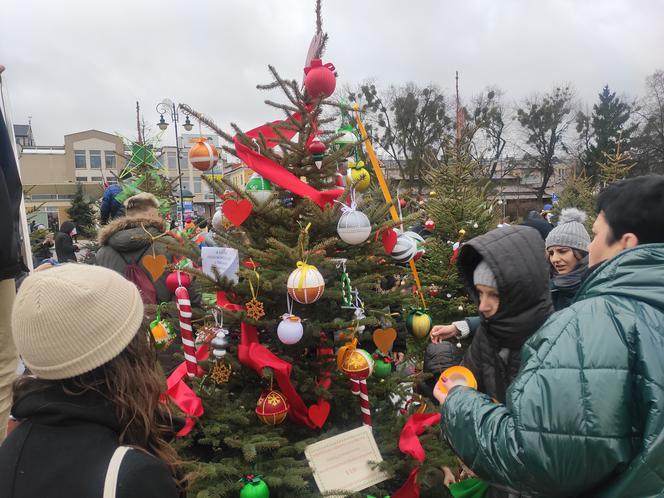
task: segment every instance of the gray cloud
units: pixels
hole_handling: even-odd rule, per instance
[[[255,89],[256,84],[270,81],[266,66],[273,63],[284,77],[299,78],[313,29],[313,1],[297,0],[201,0],[196,2],[144,0],[95,1],[63,0],[54,3],[35,0],[11,0],[3,2],[0,24],[0,63],[8,67],[4,75],[9,85],[14,121],[22,124],[32,115],[34,133],[40,145],[62,144],[62,135],[91,128],[134,136],[134,102],[139,99],[147,122],[157,122],[155,106],[164,96],[186,103],[210,116],[227,130],[232,120],[246,128],[277,118],[278,112],[262,104],[267,95]],[[641,94],[645,76],[662,67],[664,3],[658,0],[470,0],[460,1],[410,0],[324,0],[324,25],[331,37],[325,57],[336,64],[342,84],[372,79],[384,85],[412,81],[422,84],[434,83],[451,92],[455,70],[460,70],[462,95],[467,98],[490,84],[502,87],[509,102],[562,82],[572,82],[580,99],[590,105],[604,84],[631,97]],[[167,144],[173,141],[171,130],[163,137]]]

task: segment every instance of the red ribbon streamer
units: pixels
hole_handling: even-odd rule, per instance
[[[418,436],[422,434],[425,429],[435,424],[440,423],[441,417],[441,413],[431,413],[427,414],[413,414],[406,423],[403,428],[400,436],[399,447],[400,451],[409,455],[422,464],[425,459],[425,453]],[[392,494],[392,498],[418,498],[420,495],[419,485],[417,483],[417,477],[419,470],[419,466],[412,469],[410,474],[407,480],[399,490]]]
[[[241,326],[241,337],[238,349],[238,358],[240,363],[253,369],[258,375],[262,375],[262,370],[267,367],[272,369],[276,380],[282,393],[290,404],[289,415],[294,421],[314,429],[323,424],[317,424],[310,418],[308,408],[297,392],[290,380],[292,365],[277,356],[258,342],[257,328],[242,321]],[[221,307],[230,311],[239,311],[245,308],[240,305],[230,303],[224,291],[218,291],[217,296],[217,304]],[[324,404],[325,400],[319,400],[318,405]]]
[[[187,375],[187,361],[181,363],[167,379],[167,389],[163,395],[165,397],[170,397],[176,406],[185,414],[186,419],[185,426],[175,435],[179,437],[187,435],[195,425],[195,419],[199,418],[203,415],[204,411],[202,400],[195,393],[183,380]],[[197,349],[195,355],[198,362],[207,359],[209,352],[207,345],[203,345]],[[197,365],[198,370],[197,375],[199,376],[204,373],[201,368]]]
[[[299,196],[309,198],[323,209],[326,204],[332,204],[344,191],[339,189],[320,191],[305,183],[292,173],[276,162],[264,156],[242,143],[236,134],[234,141],[237,156],[250,168],[266,179],[278,186]],[[277,146],[280,138],[275,132],[273,127],[290,120],[279,120],[266,125],[260,126],[246,133],[249,138],[258,139],[261,134],[264,138],[269,149]],[[290,139],[296,134],[297,130],[283,129],[279,131],[285,138]],[[302,117],[299,113],[295,113],[290,121],[300,122]],[[312,140],[317,131],[314,123],[314,133],[308,140]]]

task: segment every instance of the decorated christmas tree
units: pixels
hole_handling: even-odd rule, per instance
[[[235,136],[224,132],[210,119],[185,105],[181,108],[230,142],[225,148],[256,173],[245,189],[225,180],[207,179],[223,203],[202,248],[184,236],[173,250],[187,258],[178,268],[196,278],[206,294],[203,317],[192,316],[185,284],[175,291],[186,360],[170,378],[168,394],[191,418],[175,444],[197,478],[190,483],[191,497],[266,496],[279,497],[320,496],[304,452],[309,444],[368,425],[384,462],[373,461],[386,475],[355,489],[376,495],[409,496],[420,486],[423,496],[447,496],[440,468],[455,461],[436,428],[437,408],[413,395],[413,387],[422,377],[417,368],[430,321],[412,327],[419,337],[408,336],[409,349],[402,365],[395,369],[389,356],[406,334],[402,309],[422,302],[422,295],[391,283],[393,275],[418,274],[412,261],[423,249],[418,235],[401,231],[398,217],[369,142],[361,142],[362,126],[355,128],[350,118],[360,118],[344,108],[345,122],[334,132],[339,107],[329,99],[337,83],[333,65],[321,61],[327,37],[322,31],[319,1],[317,5],[317,30],[310,48],[303,83],[283,78],[270,66],[274,82],[259,89],[282,91],[287,103],[266,102],[284,113],[285,118],[246,132],[233,125]],[[426,456],[423,464],[399,450],[400,433],[412,413],[421,413],[414,419]],[[372,173],[360,163],[365,151],[372,160]],[[343,185],[338,179],[345,168],[351,169]],[[351,494],[340,485],[339,494]]]

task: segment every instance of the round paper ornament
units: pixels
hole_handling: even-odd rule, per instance
[[[223,223],[224,221],[223,213],[221,208],[222,207],[218,208],[214,215],[212,219],[212,225],[214,229],[220,232],[223,231],[224,227]]]
[[[335,66],[330,63],[323,64],[320,59],[313,59],[310,66],[304,69],[305,74],[304,85],[308,95],[313,98],[326,97],[330,97],[334,92],[336,85],[336,78],[334,74]]]
[[[287,345],[291,345],[295,344],[301,340],[303,336],[303,326],[299,317],[291,314],[284,314],[277,328],[277,334],[280,341]]]
[[[415,241],[416,247],[416,252],[413,258],[415,261],[419,260],[424,253],[424,245],[425,241],[422,236],[415,232],[411,231],[407,231],[403,233]]]
[[[250,178],[245,187],[245,192],[251,195],[256,201],[258,205],[262,206],[271,199],[273,191],[273,185],[269,181],[254,173]]]
[[[257,403],[255,411],[258,417],[264,424],[271,425],[277,425],[283,422],[287,415],[289,408],[288,402],[281,392],[274,390],[269,390],[262,393]]]
[[[468,368],[461,366],[452,366],[443,371],[437,383],[441,391],[446,394],[448,390],[447,386],[442,381],[442,377],[448,378],[447,383],[456,386],[466,386],[477,390],[477,381],[472,372]]]
[[[309,304],[314,302],[322,296],[325,288],[325,282],[322,276],[315,266],[306,264],[302,262],[298,262],[297,267],[288,277],[287,286],[288,293],[292,299],[302,304]]]
[[[165,282],[169,292],[174,293],[175,291],[180,285],[186,288],[188,288],[191,282],[189,275],[185,272],[177,270],[168,275]]]
[[[378,378],[386,378],[390,376],[392,372],[392,364],[391,360],[387,357],[380,356],[374,359],[374,368],[373,375]]]
[[[206,171],[213,167],[217,164],[220,155],[214,145],[210,144],[206,138],[202,137],[194,140],[195,144],[189,149],[188,156],[190,164],[195,168],[201,171]]]
[[[240,492],[240,498],[269,498],[269,489],[266,483],[262,480],[261,476],[248,475],[241,480],[244,484]]]
[[[311,154],[315,164],[318,169],[321,169],[322,163],[326,149],[326,145],[316,137],[313,141],[309,144],[308,149]]]
[[[369,173],[365,167],[365,164],[362,160],[357,163],[348,162],[348,170],[347,174],[349,182],[353,184],[356,191],[363,192],[368,189],[370,182],[370,177]]]
[[[373,371],[374,365],[374,360],[368,352],[358,348],[347,351],[344,356],[341,368],[342,373],[351,379],[358,380],[367,379]]]
[[[355,210],[346,210],[341,216],[338,222],[337,231],[340,238],[345,242],[352,245],[357,245],[365,242],[371,233],[371,223],[368,217],[362,212]]]
[[[425,222],[424,226],[427,231],[432,232],[435,230],[435,222],[431,219],[429,219]]]
[[[417,244],[414,239],[405,233],[398,233],[397,241],[390,255],[395,260],[400,263],[405,263],[414,258],[417,253]]]
[[[432,326],[432,320],[429,314],[422,308],[412,308],[410,312],[408,313],[406,321],[406,327],[413,335],[419,339],[426,337]]]

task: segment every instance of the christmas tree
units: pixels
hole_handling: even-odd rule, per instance
[[[595,199],[596,189],[591,181],[584,172],[579,173],[575,173],[566,179],[566,183],[554,208],[553,214],[557,217],[564,208],[577,208],[583,210],[588,216],[584,224],[589,232],[592,230],[592,226],[596,217],[595,206]]]
[[[633,169],[636,163],[632,162],[632,158],[629,151],[621,151],[621,146],[623,145],[622,132],[616,144],[616,149],[614,153],[609,153],[603,152],[604,160],[598,164],[602,187],[616,182],[625,178],[629,172]]]
[[[410,413],[438,411],[433,405],[413,399],[412,388],[422,375],[408,365],[420,365],[424,338],[408,340],[419,345],[406,354],[405,367],[393,372],[388,357],[395,333],[388,329],[405,327],[399,312],[403,305],[418,304],[421,298],[384,284],[393,275],[411,272],[406,265],[421,249],[412,237],[391,230],[400,223],[387,215],[395,206],[384,199],[384,191],[370,186],[377,181],[361,163],[357,134],[348,119],[337,132],[325,130],[335,118],[323,116],[323,108],[339,110],[329,99],[337,82],[333,66],[320,63],[327,37],[321,30],[319,1],[316,33],[309,54],[303,90],[298,81],[283,79],[272,66],[268,67],[275,81],[258,89],[280,89],[288,101],[284,104],[268,100],[267,104],[284,112],[285,119],[245,132],[233,125],[234,137],[224,132],[210,119],[185,105],[181,108],[230,142],[225,148],[259,174],[243,189],[228,181],[208,180],[215,193],[224,199],[222,210],[212,221],[213,235],[205,237],[209,247],[201,249],[193,242],[182,237],[180,246],[170,248],[188,258],[183,270],[197,278],[208,296],[206,316],[194,321],[202,371],[188,382],[202,399],[203,415],[187,436],[177,441],[178,449],[198,478],[191,482],[190,495],[200,497],[249,496],[264,496],[266,483],[272,497],[319,496],[303,451],[309,444],[361,426],[371,425],[389,478],[355,496],[391,494],[402,486],[420,463],[399,451],[399,435]],[[420,437],[427,456],[418,473],[423,496],[447,496],[440,467],[455,462],[434,424]],[[216,250],[229,256],[227,267],[206,269],[205,254]],[[338,188],[339,171],[352,156],[346,187]],[[358,348],[377,349],[374,360]],[[375,361],[376,374],[361,382]],[[382,241],[396,236],[395,245]],[[210,358],[202,360],[210,343]],[[197,373],[190,360],[190,373]]]
[[[75,225],[78,233],[81,237],[92,238],[96,235],[96,212],[94,206],[95,203],[87,198],[84,194],[82,184],[77,183],[77,187],[76,192],[71,202],[71,206],[66,211],[71,220]]]

